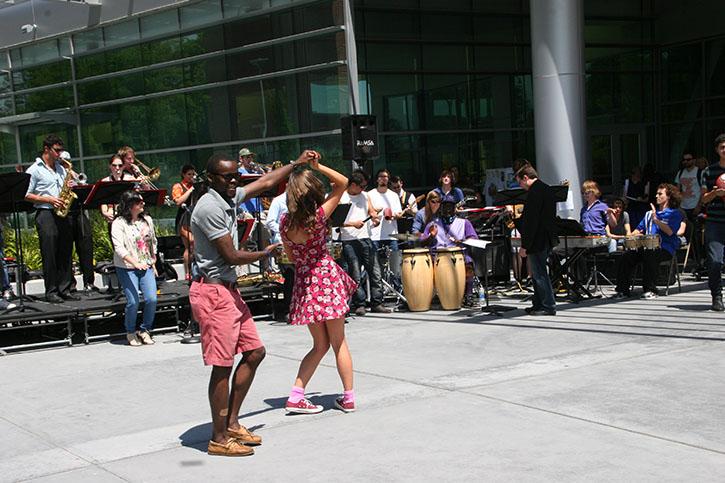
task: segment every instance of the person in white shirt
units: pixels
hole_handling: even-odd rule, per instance
[[[270,243],[281,243],[281,238],[279,224],[283,214],[288,213],[287,200],[287,195],[284,191],[283,193],[275,197],[270,204],[266,219],[264,223],[270,233]],[[275,318],[280,321],[287,321],[294,283],[294,275],[295,269],[293,263],[285,263],[290,261],[280,257],[277,261],[284,280],[283,289],[283,299],[279,312],[275,309]]]
[[[695,232],[700,233],[702,229],[702,223],[698,221],[698,215],[701,210],[700,197],[701,199],[701,180],[702,170],[696,166],[694,155],[686,151],[682,158],[682,166],[675,178],[674,183],[680,190],[682,197],[681,207],[685,212],[688,226],[695,226]],[[703,251],[702,242],[702,236],[691,236],[691,231],[687,228],[685,234],[688,242],[692,242],[693,254],[696,270],[702,265],[702,255]]]
[[[389,247],[391,252],[390,261],[390,267],[396,279],[400,281],[401,269],[401,259],[397,239],[391,236],[398,233],[397,220],[404,214],[397,194],[387,188],[390,177],[388,169],[380,169],[376,174],[377,187],[367,192],[373,210],[382,215],[379,223],[372,226],[371,237],[382,268],[387,261],[379,250],[385,246]]]
[[[340,236],[343,246],[343,256],[346,262],[348,274],[359,285],[350,304],[351,311],[356,315],[365,315],[365,305],[366,299],[365,286],[361,282],[361,266],[365,268],[370,284],[371,311],[378,313],[391,313],[390,309],[383,306],[383,296],[380,269],[371,237],[371,220],[378,220],[377,213],[373,210],[368,197],[364,190],[367,185],[368,180],[362,171],[355,171],[349,178],[347,191],[342,195],[340,204],[350,202],[351,206],[344,223],[340,230]]]

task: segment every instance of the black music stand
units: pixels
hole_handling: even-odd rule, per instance
[[[146,206],[150,206],[159,207],[164,205],[167,191],[166,189],[151,189],[149,190],[139,190],[138,192],[141,196],[145,202]]]
[[[30,183],[30,175],[26,173],[5,173],[0,175],[0,212],[5,213],[12,213],[16,244],[16,281],[18,302],[17,307],[9,310],[14,310],[22,312],[28,309],[39,311],[37,308],[25,306],[24,302],[26,298],[33,300],[25,294],[25,290],[23,277],[24,265],[22,241],[22,235],[19,222],[19,213],[33,211],[33,205],[25,201],[25,197]]]
[[[94,184],[84,201],[84,209],[100,208],[101,205],[114,204],[119,204],[121,193],[133,189],[135,183],[130,181],[115,181],[107,182],[103,181]]]
[[[330,224],[333,227],[341,227],[343,226],[351,207],[351,203],[347,203],[343,204],[339,204],[332,213],[329,218]]]

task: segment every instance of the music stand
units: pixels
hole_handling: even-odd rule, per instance
[[[491,305],[489,302],[490,294],[488,288],[488,258],[487,254],[491,251],[487,248],[491,246],[492,242],[476,239],[469,239],[462,242],[462,244],[469,248],[474,267],[474,274],[478,277],[484,277],[484,282],[485,306],[481,307],[481,311],[490,313],[492,315],[502,315],[503,312],[515,310],[515,307],[496,305]],[[482,268],[479,262],[482,262]]]
[[[16,244],[16,277],[17,295],[19,302],[17,307],[9,310],[16,310],[23,313],[26,309],[40,310],[34,307],[26,307],[24,303],[26,297],[23,277],[24,265],[22,239],[22,235],[19,222],[19,212],[29,212],[34,210],[33,205],[25,201],[25,197],[30,183],[30,175],[26,173],[5,173],[0,175],[0,212],[5,213],[12,213]]]
[[[339,204],[332,213],[329,218],[330,223],[332,227],[341,227],[343,226],[351,207],[351,203],[347,203],[343,204]]]
[[[152,206],[159,207],[164,205],[167,191],[166,189],[152,189],[148,190],[139,190],[138,192],[141,196],[147,206]]]
[[[96,208],[100,208],[101,205],[114,204],[119,204],[121,194],[126,191],[133,189],[135,183],[130,181],[113,181],[109,182],[101,181],[93,185],[84,202],[84,208],[89,209]]]

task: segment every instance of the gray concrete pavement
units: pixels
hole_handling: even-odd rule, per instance
[[[133,348],[114,342],[0,356],[0,481],[239,481],[377,481],[489,480],[498,481],[721,481],[725,480],[725,316],[707,310],[710,298],[703,284],[685,284],[683,292],[649,301],[635,299],[617,303],[604,299],[560,306],[557,317],[532,317],[519,310],[495,317],[472,311],[408,313],[353,318],[346,328],[354,359],[358,412],[347,415],[331,408],[341,388],[332,357],[328,355],[307,389],[309,397],[329,409],[317,415],[286,416],[282,409],[300,359],[311,343],[306,329],[262,320],[257,324],[269,351],[244,405],[242,422],[265,438],[253,457],[234,459],[207,456],[204,451],[210,428],[206,391],[209,370],[202,365],[199,345],[179,345],[177,335],[157,336],[157,345]],[[508,298],[498,303],[524,306]]]

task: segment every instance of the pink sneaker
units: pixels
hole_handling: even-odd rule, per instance
[[[346,402],[345,403],[344,398],[340,397],[335,400],[335,407],[347,413],[356,411],[355,410],[355,405],[354,401],[350,401]]]
[[[296,403],[292,403],[288,400],[286,404],[285,408],[288,413],[311,414],[315,414],[321,412],[324,408],[320,405],[312,404],[307,398],[303,398]]]

